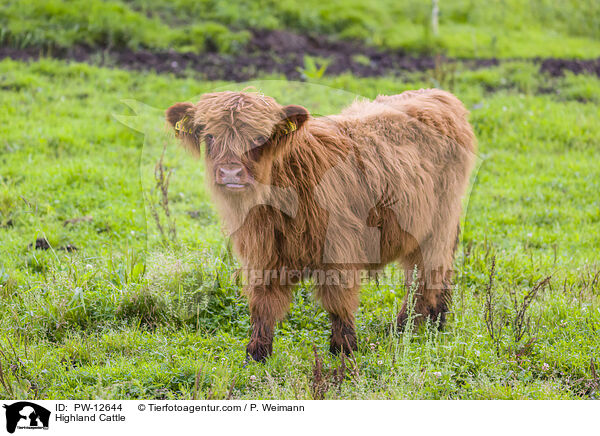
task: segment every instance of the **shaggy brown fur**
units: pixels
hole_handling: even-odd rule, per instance
[[[188,149],[199,156],[201,143],[205,142],[208,182],[237,254],[247,271],[275,273],[276,278],[249,282],[245,290],[249,298],[253,330],[247,353],[257,360],[264,360],[271,352],[275,324],[288,312],[294,281],[285,276],[290,271],[306,276],[317,272],[316,294],[332,320],[331,350],[356,349],[354,314],[359,304],[359,284],[348,273],[378,270],[390,262],[399,261],[405,272],[407,288],[416,280],[415,314],[443,322],[450,300],[450,279],[461,208],[461,197],[465,192],[476,146],[466,109],[452,94],[436,89],[428,89],[391,96],[380,96],[373,101],[357,101],[339,115],[317,118],[311,117],[306,109],[293,105],[283,107],[271,98],[256,93],[228,92],[205,94],[197,104],[178,103],[167,110],[166,117]],[[401,328],[406,320],[406,299],[397,318]]]

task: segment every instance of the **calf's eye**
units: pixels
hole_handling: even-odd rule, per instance
[[[211,146],[212,146],[214,142],[214,138],[212,135],[208,134],[206,136],[205,134],[204,141],[206,146],[206,150],[207,154],[210,153]]]
[[[265,148],[265,144],[266,140],[261,143],[254,143],[250,149],[246,152],[246,156],[252,161],[257,163],[260,159],[266,147]]]

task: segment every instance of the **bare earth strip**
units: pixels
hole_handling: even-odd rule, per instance
[[[239,55],[225,55],[214,52],[200,53],[169,51],[157,51],[122,49],[108,49],[79,45],[66,49],[57,49],[50,52],[35,47],[23,48],[0,46],[0,59],[7,58],[18,60],[36,60],[43,57],[64,59],[134,70],[153,70],[159,73],[171,73],[181,75],[190,70],[200,73],[206,80],[244,81],[264,74],[282,74],[292,80],[303,79],[301,71],[305,66],[305,56],[328,60],[326,75],[337,75],[348,72],[357,77],[375,77],[435,69],[437,62],[461,62],[468,68],[475,69],[495,65],[503,60],[495,58],[478,58],[462,59],[438,57],[428,55],[416,56],[400,51],[384,51],[353,41],[334,41],[325,37],[305,36],[283,31],[254,30],[252,39]],[[600,77],[600,58],[588,59],[532,58],[532,62],[539,64],[541,72],[560,77],[566,71],[596,75]]]

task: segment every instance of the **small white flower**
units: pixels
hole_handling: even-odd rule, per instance
[[[376,346],[376,344],[372,343],[369,344],[369,345],[372,351],[373,350],[374,350]]]
[[[378,365],[382,365],[383,363],[383,361],[382,360],[378,360],[377,363]]]
[[[433,372],[433,374],[437,379],[441,378],[442,374],[441,372]]]
[[[257,378],[256,377],[255,375],[251,375],[249,378],[251,382],[255,382]]]
[[[548,371],[550,368],[549,364],[545,363],[543,363],[542,368],[543,371]]]

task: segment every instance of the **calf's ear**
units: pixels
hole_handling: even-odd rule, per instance
[[[190,103],[177,103],[167,109],[165,115],[166,119],[169,124],[175,131],[175,135],[188,150],[194,155],[199,156],[200,154],[200,145],[203,127],[194,123],[194,105]]]
[[[282,120],[276,127],[276,133],[282,136],[291,134],[300,128],[308,119],[310,115],[307,109],[301,106],[295,105],[290,105],[283,107],[284,116]]]

